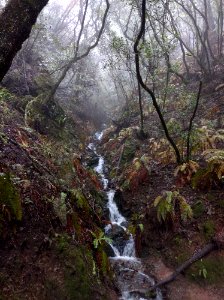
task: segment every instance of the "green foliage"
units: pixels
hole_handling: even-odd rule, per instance
[[[80,189],[74,189],[76,190],[71,190],[71,195],[73,202],[74,200],[76,204],[78,208],[79,208],[86,212],[89,212],[91,209],[87,199],[86,198],[83,193]]]
[[[204,152],[203,155],[207,163],[207,164],[206,168],[199,169],[193,177],[192,180],[192,187],[195,188],[208,189],[212,187],[220,186],[222,184],[224,177],[224,152],[223,150],[215,149],[209,149]]]
[[[193,214],[192,210],[189,204],[187,203],[185,198],[178,193],[180,192],[176,191],[172,192],[173,191],[166,191],[161,195],[157,197],[154,201],[154,206],[157,210],[157,218],[160,223],[165,222],[169,220],[173,221],[177,213],[176,208],[178,205],[181,218],[184,221],[192,218]]]
[[[92,272],[93,258],[91,252],[85,248],[80,246],[79,248],[71,247],[69,250],[67,260],[67,267],[65,271],[65,287],[68,295],[68,299],[72,299],[76,300],[80,299],[87,300],[91,298],[91,284]]]
[[[198,283],[214,284],[218,284],[222,285],[223,284],[224,276],[224,261],[223,257],[218,257],[217,255],[215,256],[210,256],[202,260],[198,261],[191,266],[189,270],[187,270],[187,276]]]
[[[196,201],[192,206],[192,207],[194,218],[198,218],[202,216],[205,211],[205,207],[202,201],[200,200]]]
[[[121,186],[121,189],[124,191],[129,189],[130,187],[130,180],[128,179],[126,180],[125,180]]]
[[[69,242],[71,238],[66,234],[61,234],[57,236],[56,242],[56,246],[57,250],[61,253],[67,250],[68,250],[69,244]]]
[[[103,231],[102,231],[95,233],[91,231],[91,233],[94,239],[93,242],[94,248],[96,249],[100,246],[98,245],[102,245],[103,242],[110,243],[112,243],[112,240],[110,238],[106,237]]]
[[[192,178],[193,174],[195,174],[197,171],[199,167],[198,163],[197,163],[194,161],[191,160],[187,162],[180,165],[176,167],[174,174],[174,175],[176,178],[176,182],[178,186],[184,186],[185,184],[190,182]]]
[[[4,220],[11,221],[15,220],[16,221],[21,221],[22,219],[22,209],[21,204],[20,197],[14,186],[12,182],[9,174],[1,173],[0,176],[0,223],[4,222]],[[3,224],[1,224],[2,228]]]
[[[180,123],[178,122],[179,121],[173,118],[171,118],[167,123],[167,127],[170,133],[173,134],[175,133],[176,134],[180,133],[182,129],[182,127]]]
[[[126,163],[130,161],[135,157],[135,153],[137,148],[135,143],[133,141],[129,140],[128,139],[125,143],[124,148],[124,150],[122,154],[121,162],[122,164]]]
[[[202,229],[202,231],[206,239],[206,240],[210,240],[213,236],[214,238],[215,230],[215,225],[213,221],[212,220],[208,220],[203,224]]]
[[[11,100],[13,97],[13,96],[8,90],[4,88],[0,88],[0,102],[5,101]]]
[[[65,114],[62,108],[51,99],[50,99],[48,94],[42,94],[32,100],[26,105],[25,112],[25,121],[26,125],[34,129],[40,133],[55,137],[56,138],[60,137],[61,132],[64,127],[65,123],[67,119]]]
[[[208,273],[206,268],[205,267],[204,265],[200,270],[199,268],[199,276],[203,277],[205,280],[207,277]]]

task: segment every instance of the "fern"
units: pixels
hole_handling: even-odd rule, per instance
[[[207,164],[206,168],[200,169],[196,172],[195,176],[192,179],[192,187],[195,188],[207,189],[212,187],[221,185],[222,182],[224,177],[224,152],[223,150],[215,149],[210,149],[203,152],[203,155]]]
[[[180,195],[178,191],[174,191],[174,192],[170,191],[166,191],[163,195],[158,196],[154,201],[154,206],[157,210],[157,218],[160,223],[165,222],[172,221],[172,223],[174,219],[177,215],[176,207],[179,207],[180,216],[182,221],[186,221],[187,219],[191,219],[193,215],[192,209],[191,208],[184,197]]]
[[[105,236],[104,232],[101,231],[98,233],[97,234],[91,231],[92,236],[94,237],[93,244],[94,248],[97,249],[100,244],[101,246],[102,242],[107,242],[105,243],[111,244],[112,242],[113,241],[109,238]]]
[[[192,177],[197,171],[199,167],[198,163],[195,162],[190,160],[189,162],[183,164],[178,166],[175,170],[174,175],[176,177],[176,181],[177,185],[181,187],[185,185],[185,184],[190,182],[192,178]]]

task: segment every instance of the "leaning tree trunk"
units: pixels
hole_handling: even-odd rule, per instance
[[[9,0],[5,7],[0,15],[0,83],[9,69],[11,65],[12,61],[16,54],[21,48],[24,41],[29,37],[32,27],[35,23],[39,13],[44,7],[48,2],[50,0]]]

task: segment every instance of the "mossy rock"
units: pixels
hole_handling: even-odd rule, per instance
[[[110,265],[108,257],[106,253],[107,249],[108,246],[106,242],[105,243],[101,243],[103,244],[99,246],[96,251],[96,259],[99,270],[102,275],[106,275],[110,273]]]
[[[122,153],[121,163],[124,164],[131,161],[135,156],[135,153],[137,149],[137,146],[135,142],[130,140],[127,140],[125,143],[124,148],[123,155]]]
[[[21,221],[22,219],[22,210],[20,197],[17,191],[12,182],[9,174],[1,173],[0,174],[0,235],[2,235],[3,230],[4,232],[4,227],[7,222]]]
[[[62,240],[60,239],[59,243],[61,244],[63,240],[63,251],[61,254],[61,258],[64,262],[65,266],[64,272],[64,276],[65,280],[64,283],[66,294],[66,299],[73,300],[85,300],[93,299],[93,294],[92,289],[93,285],[98,286],[96,275],[92,273],[95,265],[93,258],[92,252],[85,246],[80,245],[77,247],[69,243],[69,238],[64,235]]]
[[[66,118],[65,114],[62,108],[51,99],[50,99],[48,94],[42,94],[32,100],[26,105],[25,112],[25,121],[26,125],[34,129],[40,133],[55,137],[57,138],[60,137],[62,129],[63,129],[65,124]]]
[[[101,281],[101,276],[99,276],[101,272],[98,267],[98,263],[97,263],[94,258],[97,250],[92,251],[90,246],[78,243],[74,244],[73,238],[66,234],[61,234],[56,237],[55,244],[59,262],[61,262],[64,267],[62,271],[64,272],[64,278],[63,282],[60,282],[60,286],[58,291],[62,298],[57,297],[55,293],[50,290],[54,285],[50,277],[46,280],[45,284],[45,288],[47,291],[47,295],[50,295],[51,297],[45,299],[85,300],[94,299],[100,299],[105,300],[110,299],[108,295],[105,286]],[[103,262],[103,267],[104,271],[109,269],[109,263],[108,259],[106,255],[101,253]],[[108,273],[105,273],[104,277],[108,275]],[[100,248],[100,252],[105,250],[101,249]],[[55,298],[52,297],[55,295]]]
[[[77,208],[81,209],[83,211],[87,212],[87,213],[91,211],[91,208],[88,202],[88,201],[81,190],[79,189],[74,189],[76,190],[71,190],[71,199],[73,203],[77,206]]]

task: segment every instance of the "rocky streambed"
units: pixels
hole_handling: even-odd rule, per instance
[[[94,159],[97,158],[97,164],[94,169],[98,174],[102,182],[104,191],[107,196],[107,207],[109,214],[110,223],[105,228],[105,235],[110,238],[110,246],[112,250],[111,253],[110,261],[116,277],[116,283],[121,295],[120,300],[138,300],[151,299],[162,300],[162,295],[160,290],[156,290],[153,294],[149,292],[149,288],[154,284],[154,280],[151,277],[144,273],[144,266],[140,258],[136,257],[135,245],[134,238],[131,233],[128,232],[128,221],[120,212],[115,201],[115,189],[110,188],[110,183],[105,174],[105,161],[103,156],[97,153],[96,144],[102,137],[102,133],[96,133],[95,136],[94,142],[88,145],[88,149],[92,152]]]

